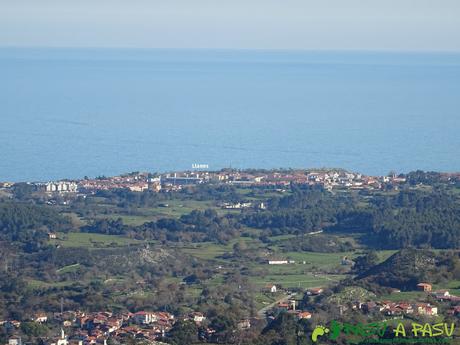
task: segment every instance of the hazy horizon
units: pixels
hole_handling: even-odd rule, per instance
[[[460,52],[460,2],[452,0],[445,0],[434,3],[428,0],[351,1],[329,0],[320,3],[309,0],[288,0],[282,3],[272,0],[254,0],[249,2],[240,0],[214,2],[206,0],[186,1],[182,0],[160,1],[135,0],[128,3],[118,0],[66,2],[51,0],[39,1],[0,1],[0,47],[128,48],[187,49],[228,49],[340,51],[397,51]]]

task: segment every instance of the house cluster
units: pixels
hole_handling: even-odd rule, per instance
[[[294,170],[287,172],[252,173],[236,171],[223,171],[216,173],[209,173],[209,181],[216,181],[236,185],[251,185],[272,186],[280,188],[284,188],[292,183],[314,185],[322,185],[327,189],[340,188],[363,189],[380,189],[384,183],[404,183],[406,179],[394,176],[388,177],[379,177],[365,176],[361,174],[342,171],[337,171],[333,170],[327,171],[316,171]]]
[[[78,182],[79,189],[84,193],[91,193],[97,191],[103,190],[126,189],[135,192],[142,192],[150,190],[158,193],[161,189],[161,182],[159,177],[152,177],[147,173],[140,173],[138,174],[132,174],[120,176],[108,177],[102,177],[94,179],[83,179]]]
[[[150,311],[141,311],[134,313],[129,312],[116,314],[109,312],[98,312],[88,313],[76,311],[68,311],[51,315],[43,313],[38,313],[30,317],[29,321],[40,323],[52,322],[59,325],[62,329],[60,337],[41,339],[44,345],[76,345],[107,344],[112,338],[122,343],[132,338],[152,344],[163,344],[158,341],[166,337],[178,318],[168,312]],[[205,327],[206,316],[200,312],[192,312],[179,318],[183,320],[194,322],[200,329],[198,336],[203,339],[212,340],[217,331],[209,327]],[[21,321],[0,321],[0,325],[6,328],[10,334],[19,333]],[[248,330],[251,326],[251,320],[242,318],[237,324],[238,330]],[[22,345],[21,336],[15,335],[10,337],[8,345]]]
[[[58,181],[56,182],[50,182],[43,184],[43,186],[44,190],[48,193],[76,193],[78,190],[78,186],[76,182],[72,181]]]
[[[211,343],[219,343],[219,338],[218,331],[215,329],[211,327],[203,327],[203,325],[195,320],[197,326],[201,326],[198,331],[198,336],[200,340]],[[242,319],[237,322],[236,326],[239,331],[246,331],[250,329],[252,325],[251,320],[252,319]]]
[[[308,311],[304,310],[297,310],[296,306],[297,304],[296,300],[290,299],[289,300],[281,302],[278,303],[275,307],[273,311],[277,310],[281,310],[286,312],[295,316],[295,318],[299,320],[304,319],[311,319],[312,317],[312,313]],[[274,315],[273,314],[268,316],[268,319],[274,319]]]
[[[438,308],[434,306],[429,303],[420,303],[398,302],[383,301],[381,302],[374,302],[358,303],[354,304],[352,308],[355,310],[358,309],[366,313],[380,312],[387,316],[392,316],[394,317],[412,314],[430,316],[434,316],[438,315]]]
[[[141,192],[149,190],[156,192],[167,192],[179,190],[187,186],[208,183],[227,184],[239,186],[270,186],[281,192],[292,183],[307,185],[320,185],[329,190],[336,188],[355,189],[381,189],[384,184],[391,184],[396,186],[407,181],[404,177],[392,176],[375,177],[338,170],[326,170],[314,171],[298,169],[285,172],[269,171],[258,172],[224,169],[220,171],[187,171],[167,173],[154,177],[147,172],[126,174],[121,176],[90,178],[72,181],[64,180],[45,183],[33,183],[36,187],[48,193],[78,193],[87,194],[102,190],[126,189],[135,192]],[[11,188],[13,184],[4,182],[0,184],[0,188]],[[238,208],[245,208],[243,204]]]
[[[165,312],[158,312],[140,311],[136,313],[126,313],[116,315],[110,312],[87,313],[77,313],[75,317],[73,326],[78,330],[74,333],[73,337],[83,342],[83,344],[96,344],[109,338],[116,338],[121,340],[131,338],[153,341],[163,337],[172,327],[175,322],[175,318],[172,314]]]
[[[452,296],[448,290],[439,290],[433,291],[432,289],[432,285],[428,283],[419,283],[416,288],[420,291],[426,292],[431,294],[434,298],[440,302],[452,302],[456,303],[460,302],[460,297],[453,295]]]
[[[0,182],[0,189],[6,189],[11,188],[14,184],[15,183],[9,182]]]
[[[146,341],[152,343],[165,336],[172,328],[176,320],[173,314],[165,312],[158,312],[140,311],[136,313],[126,313],[116,314],[109,312],[101,312],[89,313],[68,311],[63,313],[55,313],[52,318],[52,322],[58,322],[61,326],[70,335],[65,335],[63,331],[60,338],[43,339],[45,345],[75,345],[106,344],[109,339],[113,338],[123,342],[124,339],[133,338]],[[0,325],[9,329],[11,333],[18,332],[21,322],[17,321],[0,321]],[[45,323],[50,321],[45,313],[40,313],[30,318],[30,320],[39,323]],[[20,341],[20,337],[12,337],[8,345],[15,345],[14,341]],[[204,316],[200,317],[196,316],[190,318],[196,322],[205,320]]]
[[[360,310],[366,313],[379,312],[389,316],[398,317],[412,314],[416,315],[433,316],[438,315],[438,307],[428,303],[393,302],[387,301],[377,302],[371,301],[364,303],[358,302],[352,305],[352,309],[356,310]],[[439,302],[448,302],[453,304],[460,303],[460,297],[451,295],[448,290],[442,290],[432,291],[432,285],[428,283],[418,283],[417,289],[426,293],[434,298]],[[450,310],[450,314],[458,316],[460,315],[460,306],[453,306]],[[347,307],[341,306],[343,311],[347,309]]]
[[[41,344],[46,345],[83,345],[83,342],[79,341],[69,341],[63,329],[61,329],[61,335],[58,337],[54,337],[43,339],[41,339]],[[8,343],[4,345],[26,345],[22,340],[21,336],[15,335],[9,337],[8,342]]]
[[[312,312],[305,310],[297,310],[297,301],[294,299],[287,299],[277,303],[270,311],[267,315],[269,320],[273,320],[275,314],[280,311],[284,311],[295,316],[296,319],[312,319]],[[282,289],[274,284],[267,284],[262,290],[263,292],[268,293],[277,293]],[[311,296],[317,296],[321,295],[324,291],[324,289],[320,287],[315,288],[311,288],[306,290],[306,295]]]

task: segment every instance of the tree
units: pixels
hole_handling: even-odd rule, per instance
[[[247,250],[247,246],[245,242],[243,241],[239,241],[233,245],[233,252],[234,256],[239,257],[243,256],[245,250]]]
[[[186,321],[180,320],[175,323],[169,334],[170,343],[176,345],[187,345],[192,344],[198,340],[197,336],[198,332],[198,329],[196,325],[193,321]]]
[[[40,337],[45,336],[47,335],[49,330],[46,326],[36,322],[22,322],[20,328],[21,326],[21,331],[25,334],[32,337]]]
[[[373,250],[368,252],[365,255],[359,256],[355,259],[354,260],[355,263],[354,268],[357,273],[360,274],[365,272],[374,266],[378,263],[378,258],[377,253]]]

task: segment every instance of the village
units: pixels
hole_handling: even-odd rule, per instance
[[[100,344],[107,344],[108,339],[116,339],[120,341],[129,338],[146,341],[151,344],[161,344],[157,340],[163,338],[171,329],[177,320],[174,315],[167,312],[161,312],[141,311],[134,313],[122,313],[118,314],[110,312],[104,311],[89,313],[77,311],[66,311],[58,313],[48,314],[41,312],[30,317],[30,321],[42,324],[47,323],[51,323],[57,325],[61,328],[61,335],[58,337],[46,339],[44,344],[49,345],[77,345]],[[192,321],[199,325],[206,319],[202,313],[197,312],[193,312],[181,319]],[[21,322],[13,320],[0,321],[0,325],[13,332],[21,327]],[[20,336],[11,336],[7,345],[19,345],[23,344]]]
[[[122,343],[126,339],[143,340],[146,344],[161,345],[175,324],[178,320],[192,322],[197,326],[198,332],[197,336],[204,342],[213,343],[216,331],[206,323],[207,318],[204,313],[196,311],[191,312],[186,315],[176,316],[166,311],[145,311],[118,313],[103,311],[97,312],[65,311],[50,314],[39,312],[31,316],[27,322],[32,322],[42,324],[50,323],[61,329],[60,336],[45,339],[43,345],[90,345],[97,344],[106,345],[109,339],[114,339]],[[438,310],[439,306],[448,306],[448,314],[456,317],[460,317],[460,297],[451,295],[448,290],[442,290],[432,291],[432,285],[428,283],[418,283],[417,290],[425,293],[426,298],[434,300],[436,304],[425,302],[403,301],[397,302],[385,300],[367,301],[357,301],[337,306],[341,315],[350,312],[359,312],[365,315],[379,313],[383,319],[399,319],[419,317],[435,317],[439,315]],[[267,294],[283,293],[281,299],[269,306],[260,310],[257,317],[240,320],[237,324],[238,331],[243,332],[249,330],[254,322],[258,319],[263,319],[270,324],[280,313],[287,313],[294,316],[295,320],[310,320],[314,315],[313,311],[298,307],[300,302],[296,297],[297,293],[270,283],[261,290]],[[23,345],[20,335],[14,335],[21,327],[21,322],[14,320],[0,320],[0,324],[12,334],[6,345]],[[326,291],[323,287],[305,289],[304,295],[313,298],[322,296]],[[399,294],[400,290],[394,289],[393,294]]]
[[[156,345],[165,344],[159,340],[167,338],[168,333],[178,321],[193,322],[197,327],[198,331],[197,336],[204,341],[212,342],[216,330],[210,327],[204,327],[206,316],[200,312],[191,312],[186,315],[177,317],[170,313],[162,311],[141,311],[134,313],[115,313],[104,311],[88,313],[77,311],[65,311],[60,313],[47,314],[42,312],[31,316],[29,321],[40,324],[51,323],[61,328],[60,336],[44,339],[44,345],[84,345],[101,344],[106,345],[110,338],[123,344],[125,339],[134,339],[138,341],[142,341],[147,344]],[[14,320],[0,320],[0,324],[13,334],[21,328],[21,322]],[[251,319],[242,319],[237,324],[238,331],[244,331],[251,328]],[[19,335],[14,335],[9,338],[7,345],[20,345],[25,344]]]

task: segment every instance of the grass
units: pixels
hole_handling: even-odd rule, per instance
[[[261,289],[268,284],[272,283],[276,285],[281,285],[285,288],[303,288],[322,287],[330,285],[332,282],[340,280],[337,276],[335,279],[331,277],[312,275],[314,274],[286,274],[284,275],[272,275],[260,276],[251,277],[250,280],[255,286]]]
[[[382,251],[377,251],[377,255],[379,258],[379,262],[382,262],[386,260],[391,256],[397,252],[399,251],[395,250],[380,250]]]
[[[65,216],[69,217],[74,225],[78,226],[82,226],[86,225],[87,222],[82,218],[77,215],[76,213],[72,212],[63,212],[62,215]]]
[[[423,300],[427,297],[427,293],[419,291],[408,291],[406,292],[394,293],[382,296],[378,299],[382,300],[386,300],[395,302],[408,301],[410,302]]]
[[[153,221],[155,218],[151,216],[137,215],[126,215],[114,213],[115,214],[103,214],[96,217],[96,218],[103,219],[111,219],[116,220],[120,218],[121,218],[124,224],[134,226],[138,226],[144,224],[144,223]]]
[[[89,233],[58,233],[58,239],[53,239],[49,242],[53,244],[58,244],[64,247],[79,247],[96,248],[116,246],[126,246],[132,244],[140,243],[142,241],[139,241],[125,237],[116,235],[109,235]]]
[[[289,252],[287,253],[279,253],[280,257],[285,257],[295,260],[297,264],[279,265],[269,265],[265,263],[243,260],[241,264],[251,269],[255,274],[248,279],[256,288],[260,289],[270,283],[279,284],[286,288],[307,288],[323,286],[327,286],[344,278],[344,275],[332,274],[323,273],[323,274],[313,272],[327,271],[341,268],[341,259],[345,256],[354,256],[353,252],[337,253]],[[264,248],[263,244],[258,240],[250,238],[238,238],[225,245],[216,244],[211,242],[184,246],[180,247],[180,251],[204,260],[216,260],[221,261],[224,265],[230,263],[230,261],[218,258],[227,252],[231,252],[234,244],[240,241],[244,241],[248,247],[257,250]],[[203,285],[214,286],[218,286],[223,283],[221,275],[217,275],[212,279],[206,281]],[[301,264],[304,260],[307,264]],[[342,269],[347,270],[348,266]]]
[[[351,258],[357,255],[353,252],[326,253],[306,252],[286,252],[279,255],[285,258],[296,261],[296,263],[301,263],[304,261],[309,265],[318,267],[322,269],[329,269],[336,268],[341,266],[341,261],[344,256]]]
[[[61,287],[69,286],[74,284],[76,282],[72,281],[56,282],[50,283],[41,281],[34,279],[28,279],[27,282],[29,287],[33,289],[43,289]]]
[[[255,302],[257,309],[260,309],[267,306],[281,298],[286,295],[279,293],[269,293],[262,292],[255,294]]]
[[[460,280],[452,280],[443,284],[437,284],[433,286],[433,290],[435,291],[444,289],[449,290],[450,294],[460,296]]]
[[[127,214],[124,210],[119,208],[114,205],[102,203],[103,199],[96,205],[106,211],[100,212],[95,218],[101,218],[116,219],[121,218],[125,224],[129,225],[138,226],[148,222],[157,220],[160,218],[170,218],[168,217],[178,218],[184,214],[188,214],[194,210],[214,209],[221,213],[225,213],[225,210],[221,210],[214,201],[182,200],[177,199],[165,201],[164,204],[168,204],[167,208],[158,206],[154,207],[137,207],[132,214]]]
[[[273,236],[269,237],[270,240],[274,242],[278,242],[294,238],[296,237],[296,235],[288,234],[287,235],[283,235]]]
[[[218,209],[213,201],[184,200],[170,200],[163,202],[169,206],[167,207],[156,207],[138,208],[137,211],[141,214],[148,217],[152,217],[156,219],[164,217],[171,217],[178,218],[183,215],[191,213],[193,210]]]
[[[78,271],[79,267],[80,269],[80,264],[72,264],[74,265],[69,265],[61,268],[55,271],[59,274],[64,274],[73,272]]]
[[[212,243],[202,243],[195,245],[190,245],[182,247],[180,250],[188,254],[196,257],[202,259],[209,260],[213,260],[220,256],[229,250],[227,247],[220,245]]]

